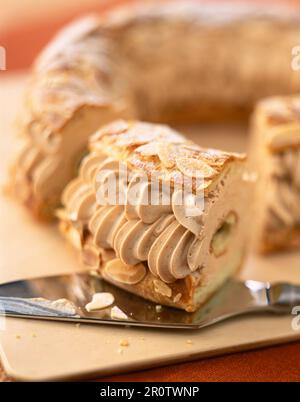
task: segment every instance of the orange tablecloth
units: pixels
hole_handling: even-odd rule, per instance
[[[197,361],[123,375],[109,377],[104,380],[129,381],[300,381],[300,343],[291,344],[268,348],[261,350],[239,353],[220,357]],[[5,32],[0,32],[0,46],[4,46],[7,51],[7,70],[12,71],[18,69],[28,68],[36,54],[47,42],[58,28],[75,17],[85,12],[98,11],[102,12],[115,5],[126,2],[131,2],[135,0],[113,0],[100,4],[94,7],[84,7],[74,10],[66,15],[61,15],[53,20],[31,22],[16,26]],[[8,380],[0,365],[0,381]],[[288,2],[300,5],[300,0],[292,0]]]

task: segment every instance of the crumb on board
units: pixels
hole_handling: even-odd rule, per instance
[[[75,326],[76,328],[80,328],[81,324],[80,323],[76,323]]]
[[[185,342],[190,345],[193,344],[193,341],[189,339]]]
[[[123,354],[124,350],[125,349],[119,348],[118,351],[119,354]]]
[[[38,336],[34,333],[32,333],[32,337],[35,338]]]
[[[162,311],[162,306],[160,305],[156,305],[155,308],[156,312],[158,313]]]
[[[119,343],[120,345],[120,346],[124,347],[128,347],[129,345],[129,341],[126,339],[121,339]]]
[[[19,339],[17,340],[21,339],[21,336],[17,334],[16,337],[16,339]]]

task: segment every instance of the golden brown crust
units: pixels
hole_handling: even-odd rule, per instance
[[[215,181],[226,168],[228,163],[235,161],[244,161],[246,157],[245,154],[231,153],[213,149],[204,149],[187,140],[176,132],[167,126],[129,121],[119,120],[101,129],[90,138],[90,147],[91,151],[98,149],[113,157],[118,160],[126,162],[133,170],[141,170],[149,176],[156,174],[155,177],[163,181],[168,181],[175,186],[183,183],[184,177],[188,177],[194,179],[198,177],[204,178],[204,188],[208,189],[211,184]]]

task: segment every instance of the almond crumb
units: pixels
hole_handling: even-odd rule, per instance
[[[158,311],[158,313],[162,311],[162,306],[161,305],[156,305],[155,307],[157,313]]]
[[[106,292],[103,292],[99,293],[95,293],[92,298],[92,301],[88,303],[85,307],[85,309],[89,312],[102,309],[108,307],[114,303],[114,296],[110,293]]]
[[[129,341],[126,339],[122,339],[122,341],[121,339],[119,343],[120,345],[120,346],[124,347],[128,347],[129,345]]]
[[[172,295],[172,289],[165,283],[158,279],[155,279],[153,282],[154,286],[154,290],[158,293],[166,297],[170,298]]]
[[[112,319],[127,320],[128,320],[128,316],[119,308],[116,306],[114,306],[111,310],[111,314],[110,314]]]

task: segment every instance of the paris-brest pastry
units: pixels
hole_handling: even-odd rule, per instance
[[[88,155],[82,161],[79,174],[64,190],[62,198],[64,209],[58,211],[61,231],[81,252],[82,261],[111,283],[151,300],[194,312],[221,284],[241,266],[245,246],[248,187],[245,181],[245,155],[200,148],[166,126],[148,123],[117,121],[103,128],[91,137]]]

